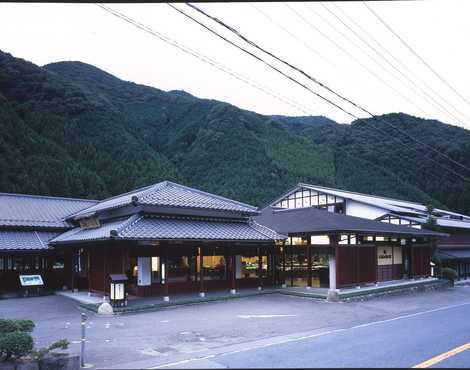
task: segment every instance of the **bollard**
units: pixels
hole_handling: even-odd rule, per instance
[[[81,315],[81,344],[80,361],[80,365],[82,368],[85,367],[84,355],[85,349],[85,329],[87,317],[85,313],[82,312]]]

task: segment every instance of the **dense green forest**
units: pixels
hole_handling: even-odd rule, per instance
[[[261,206],[300,181],[416,201],[470,213],[470,184],[437,166],[435,161],[452,167],[428,149],[399,134],[379,120],[360,120],[349,125],[339,124],[325,117],[293,117],[260,115],[223,102],[198,98],[181,91],[165,91],[124,81],[92,66],[79,62],[61,62],[40,67],[0,51],[0,191],[90,198],[99,199],[167,179]],[[381,116],[387,121],[462,163],[470,164],[470,131],[436,121],[422,119],[400,113]],[[401,139],[405,145],[370,128],[373,124]],[[453,165],[452,169],[470,177],[469,173]]]

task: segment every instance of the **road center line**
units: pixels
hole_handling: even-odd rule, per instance
[[[168,363],[148,368],[151,369],[155,369],[178,365],[189,362],[202,360],[219,356],[224,356],[233,354],[281,344],[297,341],[300,341],[313,338],[345,331],[347,330],[361,328],[370,326],[389,322],[427,314],[463,306],[470,305],[470,302],[467,302],[458,304],[441,307],[434,309],[396,317],[389,319],[362,324],[348,328],[336,329],[314,334],[291,338],[277,341],[273,340],[272,342],[250,346],[251,347],[214,354],[202,357],[197,357],[171,363]]]
[[[451,350],[434,357],[417,365],[413,366],[413,368],[427,368],[436,364],[448,358],[456,355],[469,349],[470,349],[470,343],[468,343],[461,346],[455,348]]]

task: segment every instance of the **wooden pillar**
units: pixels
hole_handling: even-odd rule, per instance
[[[310,242],[308,242],[307,249],[307,264],[308,268],[307,285],[307,289],[310,289],[312,286],[312,248],[310,244]]]
[[[168,266],[167,262],[168,262],[167,256],[168,254],[167,247],[163,247],[165,248],[162,248],[163,253],[163,259],[162,257],[163,263],[161,264],[165,267],[162,270],[163,287],[163,300],[165,301],[169,301],[169,294],[168,273]]]
[[[230,253],[229,259],[230,257],[230,281],[231,279],[230,288],[231,288],[230,291],[231,294],[236,294],[236,258],[235,253],[234,255],[232,250]]]
[[[285,242],[283,242],[282,257],[282,276],[281,278],[283,287],[286,287],[286,246]]]
[[[258,249],[258,277],[259,281],[258,288],[260,290],[262,290],[263,286],[263,279],[262,260],[262,250],[259,246]]]
[[[204,279],[203,260],[203,248],[201,247],[198,248],[199,254],[199,265],[200,269],[199,274],[199,294],[202,298],[203,297],[205,296],[204,285]]]
[[[294,250],[292,243],[291,242],[290,249],[291,262],[290,265],[291,265],[290,272],[290,279],[291,283],[290,286],[293,287],[294,277],[294,270],[293,272],[294,264],[293,258],[294,252],[293,254]]]
[[[102,250],[103,256],[103,290],[104,294],[106,294],[107,278],[106,280],[107,272],[107,247],[103,247],[103,252]]]

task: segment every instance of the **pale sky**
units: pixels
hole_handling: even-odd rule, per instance
[[[115,17],[93,4],[26,4],[0,3],[0,49],[39,65],[60,61],[77,60],[94,65],[122,79],[166,90],[184,90],[198,97],[216,99],[263,114],[304,115],[324,115],[340,122],[351,122],[350,117],[210,33],[165,4],[107,4],[112,8],[163,34],[280,95],[302,108],[295,107],[266,94],[183,52]],[[309,3],[289,3],[204,3],[196,5],[234,27],[260,45],[297,66],[327,85],[376,114],[400,111],[421,117],[437,119],[447,123],[470,127],[470,106],[441,82],[383,26],[361,2]],[[461,0],[424,0],[418,1],[368,2],[369,6],[461,94],[470,102],[470,54],[468,50],[470,2]],[[259,55],[307,85],[360,117],[368,116],[339,100],[310,81],[245,44],[227,31],[183,4],[174,5],[194,16],[229,38]],[[341,23],[327,9],[338,16],[407,76],[409,72],[372,41],[371,36],[422,81],[410,76],[415,84],[409,82]],[[360,25],[367,33],[363,33],[352,21]]]

